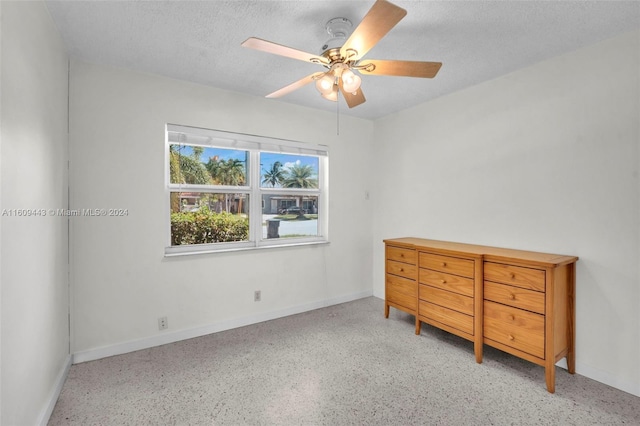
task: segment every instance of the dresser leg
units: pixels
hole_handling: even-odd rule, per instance
[[[575,374],[575,277],[575,270],[576,264],[574,263],[568,266],[568,301],[567,305],[568,309],[568,351],[566,357],[568,372],[571,374]]]
[[[568,371],[571,374],[575,374],[575,353],[572,349],[566,356]]]
[[[483,344],[481,343],[475,342],[474,345],[474,350],[476,362],[481,365],[483,358]]]
[[[385,309],[384,313],[386,319],[387,318],[389,317],[389,306],[387,302],[385,300]]]
[[[415,325],[415,333],[416,335],[420,335],[421,331],[421,322],[416,316]]]
[[[547,362],[547,364],[545,367],[545,377],[546,381],[547,389],[549,393],[554,393],[555,391],[555,365],[552,363]]]

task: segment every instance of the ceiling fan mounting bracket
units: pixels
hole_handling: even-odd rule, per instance
[[[321,47],[321,56],[325,56],[325,53],[336,48],[340,49],[346,41],[351,32],[352,25],[351,21],[346,18],[338,17],[330,20],[326,23],[325,28],[330,37]]]
[[[349,34],[351,33],[352,23],[349,19],[341,17],[337,17],[330,20],[326,23],[325,28],[328,34],[334,38],[341,38],[346,39]]]

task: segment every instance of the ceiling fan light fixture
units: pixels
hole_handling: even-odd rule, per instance
[[[281,97],[314,81],[317,89],[324,99],[337,101],[341,94],[350,109],[366,102],[361,86],[361,77],[355,74],[355,69],[364,74],[409,77],[434,78],[443,63],[418,61],[363,59],[372,48],[392,29],[402,20],[408,11],[393,4],[388,0],[376,0],[367,13],[352,32],[352,22],[345,18],[332,18],[326,25],[326,29],[331,38],[322,46],[322,53],[317,55],[254,37],[251,37],[241,44],[244,47],[323,66],[327,71],[313,73],[266,96],[270,98]]]
[[[335,89],[327,93],[322,93],[321,91],[321,96],[326,99],[335,102],[337,102],[338,98],[338,91],[336,87]]]
[[[344,90],[350,93],[355,93],[360,88],[361,82],[361,78],[352,71],[348,69],[343,72],[341,77]]]
[[[334,90],[335,78],[332,74],[328,73],[316,81],[316,88],[323,96],[331,94]]]

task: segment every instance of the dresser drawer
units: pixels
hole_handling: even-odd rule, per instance
[[[544,327],[545,321],[544,316],[489,301],[484,301],[484,320],[483,329],[485,338],[495,341],[522,351],[542,359],[544,359]]]
[[[473,315],[474,311],[473,298],[465,296],[433,287],[421,284],[419,287],[419,298],[422,300],[469,315]]]
[[[387,260],[386,264],[386,268],[387,273],[402,276],[411,279],[417,279],[417,266],[415,265],[399,262],[391,260]]]
[[[527,289],[545,292],[545,271],[543,270],[515,266],[490,262],[484,262],[484,279],[490,281],[512,285]]]
[[[419,268],[419,281],[420,283],[461,294],[466,296],[473,297],[474,293],[474,283],[473,279],[450,274],[440,272],[429,269]]]
[[[426,268],[447,273],[466,277],[473,278],[474,274],[474,261],[470,260],[421,252],[419,256],[419,266],[422,268]]]
[[[417,300],[416,296],[417,288],[416,289],[417,283],[416,281],[388,274],[386,276],[386,284],[385,293],[387,301],[400,305],[415,311],[417,308]]]
[[[415,250],[397,247],[391,246],[386,246],[386,259],[391,260],[397,261],[405,263],[416,264],[416,252]]]
[[[444,307],[421,300],[419,301],[419,316],[444,324],[472,335],[474,330],[473,317]]]
[[[484,281],[484,299],[535,312],[541,314],[545,314],[545,294],[540,292],[525,289],[518,287],[490,282]]]

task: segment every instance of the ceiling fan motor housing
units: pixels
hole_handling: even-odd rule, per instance
[[[326,52],[335,49],[340,49],[347,39],[350,34],[352,29],[352,22],[346,18],[338,17],[339,18],[334,18],[328,21],[325,27],[327,32],[331,37],[323,44],[320,53],[322,56]]]

